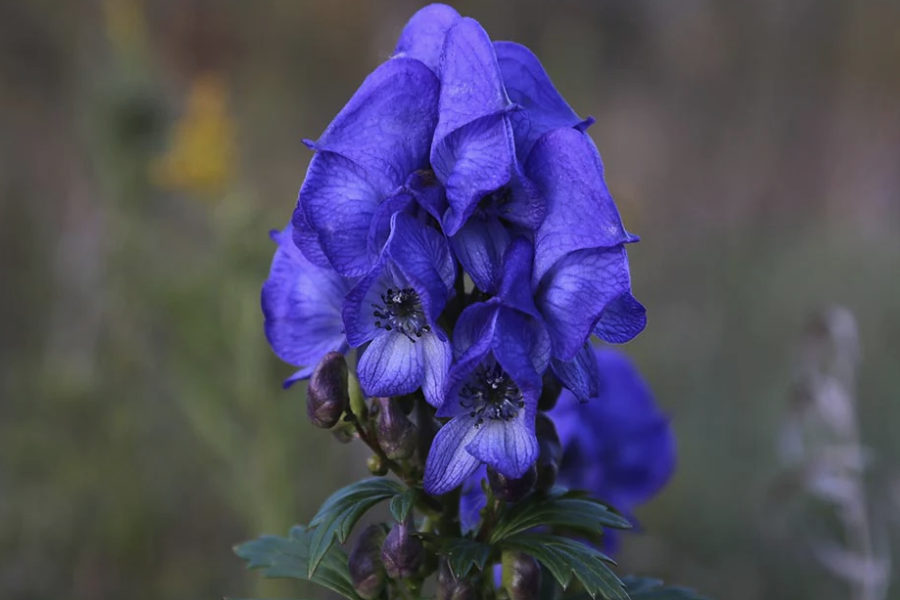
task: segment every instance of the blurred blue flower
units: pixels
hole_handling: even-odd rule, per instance
[[[341,318],[342,300],[350,288],[349,282],[331,269],[321,268],[311,263],[295,246],[292,239],[292,226],[280,231],[272,231],[269,236],[279,245],[272,260],[269,276],[262,287],[261,304],[265,319],[264,329],[268,342],[277,356],[288,363],[302,368],[284,382],[285,388],[301,379],[309,377],[316,365],[326,353],[333,351],[346,352],[348,346]]]
[[[611,349],[594,349],[602,384],[598,395],[586,403],[578,403],[570,392],[563,391],[555,409],[548,413],[556,426],[564,452],[557,479],[558,483],[566,488],[587,490],[593,496],[610,504],[627,515],[636,507],[655,497],[670,479],[676,467],[675,439],[668,419],[658,408],[651,390],[626,355]],[[608,550],[616,537],[607,535],[604,542]]]
[[[357,368],[360,385],[367,396],[392,396],[411,393],[421,386],[427,400],[436,407],[443,402],[443,389],[452,354],[449,340],[436,322],[450,296],[456,275],[456,268],[445,239],[438,231],[406,213],[398,212],[391,217],[390,233],[379,260],[369,273],[358,282],[347,296],[342,313],[348,341],[354,347],[369,343],[361,355]]]

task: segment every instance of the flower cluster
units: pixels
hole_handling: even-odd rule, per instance
[[[593,121],[579,117],[558,93],[534,53],[517,43],[492,41],[479,23],[442,4],[421,9],[404,28],[393,56],[373,71],[317,141],[305,142],[314,152],[289,228],[273,236],[279,245],[262,298],[268,340],[280,358],[301,368],[286,384],[308,376],[326,353],[357,349],[356,375],[365,397],[394,397],[421,394],[443,423],[433,440],[424,469],[424,489],[435,496],[457,488],[483,464],[510,480],[524,477],[542,453],[536,430],[539,400],[549,383],[560,384],[580,402],[600,396],[603,382],[589,341],[592,335],[611,343],[625,343],[645,328],[645,308],[632,296],[626,245],[638,239],[626,231],[605,182],[600,154],[586,131]]]

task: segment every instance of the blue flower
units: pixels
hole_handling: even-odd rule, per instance
[[[394,58],[379,66],[367,79],[318,140],[306,143],[316,151],[301,189],[293,219],[295,243],[310,260],[321,266],[330,266],[346,277],[365,275],[378,260],[379,248],[372,248],[370,233],[373,218],[380,205],[398,194],[406,193],[403,186],[417,171],[428,168],[428,155],[437,119],[439,82],[433,72],[420,61],[407,58]]]
[[[544,204],[535,186],[525,177],[517,156],[510,114],[519,109],[508,97],[491,40],[476,20],[461,18],[447,30],[441,53],[439,117],[431,152],[431,164],[436,176],[446,189],[446,209],[441,217],[443,229],[450,236],[454,252],[479,289],[494,294],[501,260],[508,244],[518,232],[535,230],[544,217]]]
[[[578,403],[570,392],[563,391],[555,409],[548,414],[554,422],[563,448],[563,457],[557,478],[558,484],[573,489],[582,489],[627,514],[659,493],[672,476],[676,465],[675,439],[667,417],[657,407],[653,394],[632,363],[623,353],[610,349],[595,349],[594,352],[602,383],[601,391],[587,403]]]
[[[286,387],[301,379],[307,378],[324,355],[331,351],[347,352],[348,347],[341,318],[342,300],[350,288],[348,281],[332,270],[319,267],[311,263],[295,246],[292,239],[292,229],[289,225],[285,230],[271,232],[270,237],[279,245],[273,258],[269,275],[262,288],[261,304],[265,319],[264,329],[268,342],[277,356],[288,363],[302,368],[284,382]]]
[[[546,133],[534,144],[525,169],[541,191],[547,203],[547,215],[535,235],[535,262],[532,278],[537,291],[535,301],[544,318],[552,340],[554,357],[562,361],[572,361],[593,332],[606,342],[624,343],[639,333],[646,324],[645,308],[632,296],[626,245],[639,239],[625,230],[617,209],[605,184],[600,156],[590,138],[573,128],[561,128]]]
[[[531,268],[531,247],[528,241],[520,238],[513,242],[504,257],[503,275],[499,284],[499,295],[486,302],[471,305],[462,312],[454,331],[456,358],[448,376],[446,400],[437,413],[437,417],[452,418],[437,433],[426,462],[424,487],[430,494],[439,495],[456,488],[482,464],[489,465],[507,477],[518,478],[536,461],[539,451],[535,431],[535,415],[542,384],[541,375],[547,367],[549,359],[549,339],[531,298],[528,274]]]
[[[391,230],[379,260],[371,270],[349,293],[343,308],[343,318],[349,343],[355,348],[369,342],[356,367],[362,390],[369,396],[392,396],[411,393],[421,386],[428,402],[437,407],[443,402],[443,389],[452,354],[450,342],[436,322],[451,294],[456,274],[456,268],[445,239],[439,232],[406,213],[398,212],[391,217]]]

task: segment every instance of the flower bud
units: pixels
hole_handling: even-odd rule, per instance
[[[376,455],[372,455],[367,460],[367,466],[371,474],[377,476],[381,476],[386,475],[388,471],[388,467],[380,456]]]
[[[476,600],[475,582],[471,577],[464,580],[458,580],[452,572],[446,559],[442,558],[439,566],[437,578],[437,591],[436,600]]]
[[[422,565],[424,557],[424,546],[420,539],[411,535],[412,523],[411,518],[402,523],[396,523],[387,536],[381,548],[381,557],[388,575],[393,579],[405,579],[414,576]]]
[[[539,597],[541,585],[541,569],[535,558],[520,552],[507,551],[502,553],[502,585],[506,590],[511,600],[535,600]]]
[[[518,501],[531,491],[535,484],[537,477],[537,468],[533,464],[522,477],[514,479],[505,476],[489,466],[487,469],[487,476],[490,487],[495,497],[503,501],[510,502]]]
[[[417,437],[416,427],[413,423],[403,412],[398,403],[389,398],[375,398],[372,403],[378,407],[376,419],[376,433],[379,445],[385,453],[388,458],[396,460],[409,458],[416,449]]]
[[[536,418],[535,428],[540,448],[540,453],[537,463],[537,480],[535,486],[537,490],[546,491],[553,487],[562,459],[562,446],[555,426],[550,418],[539,412]]]
[[[368,526],[358,538],[350,554],[348,561],[349,572],[354,589],[360,597],[366,600],[373,600],[381,594],[386,584],[386,571],[380,557],[380,549],[385,539],[385,530],[382,524]]]
[[[556,405],[563,388],[561,381],[549,368],[544,374],[543,379],[542,391],[538,401],[538,410],[543,411],[551,411]]]
[[[337,352],[329,352],[316,367],[310,378],[307,394],[307,414],[309,419],[315,426],[323,428],[330,428],[337,424],[349,403],[348,380],[348,367],[344,356]]]

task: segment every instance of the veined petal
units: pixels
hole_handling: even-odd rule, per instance
[[[373,315],[373,305],[382,305],[381,295],[392,285],[392,278],[387,265],[387,259],[383,256],[367,275],[360,279],[347,295],[344,301],[341,314],[348,342],[352,347],[357,347],[372,339],[379,330],[375,323],[375,319]]]
[[[459,516],[464,533],[474,530],[480,521],[479,514],[482,509],[486,506],[486,496],[481,486],[482,481],[486,476],[486,468],[483,464],[470,476],[463,485],[460,501]]]
[[[551,364],[553,371],[565,387],[570,390],[579,402],[587,402],[590,398],[594,398],[600,393],[600,376],[594,351],[590,344],[585,344],[578,352],[572,361],[561,361],[557,359],[552,359]]]
[[[526,166],[526,173],[541,191],[547,203],[547,212],[543,223],[535,234],[535,262],[534,277],[537,282],[563,256],[572,251],[590,248],[609,248],[624,243],[637,241],[637,237],[630,234],[624,229],[620,216],[603,178],[603,167],[599,154],[590,138],[573,129],[556,129],[539,138],[530,154]]]
[[[412,216],[402,213],[395,213],[392,218],[392,232],[385,248],[385,253],[402,273],[407,281],[418,293],[427,318],[433,327],[450,296],[456,273],[456,268],[446,240],[439,231],[424,224]]]
[[[628,342],[639,334],[646,327],[646,310],[642,304],[634,298],[630,292],[625,292],[610,302],[601,314],[593,333],[606,342],[619,344]]]
[[[447,31],[442,50],[439,107],[439,119],[434,138],[437,145],[449,134],[465,125],[483,117],[500,113],[509,109],[511,105],[503,84],[502,77],[493,46],[488,35],[478,22],[470,18],[462,18]]]
[[[550,337],[542,322],[537,319],[505,307],[498,310],[492,344],[492,349],[497,361],[512,378],[523,392],[536,391],[539,395],[542,385],[542,374],[549,364],[551,347]]]
[[[309,145],[318,152],[312,160],[298,200],[309,229],[315,232],[323,253],[334,268],[344,276],[360,276],[370,269],[376,257],[368,249],[368,236],[371,220],[378,205],[405,182],[410,173],[426,166],[433,132],[437,121],[438,79],[424,64],[412,59],[396,59],[383,64],[372,73],[318,140]],[[295,214],[298,229],[303,230],[302,217]]]
[[[431,4],[419,10],[407,23],[402,32],[395,50],[394,57],[407,57],[419,60],[429,67],[433,72],[439,72],[441,52],[447,31],[462,18],[457,11],[445,4]]]
[[[459,389],[473,372],[490,354],[494,338],[495,326],[500,306],[495,302],[472,304],[464,310],[457,321],[454,331],[454,348],[455,358],[450,369],[445,386],[445,396],[449,400],[444,402],[437,412],[437,416],[442,418],[455,416],[465,411],[459,403]]]
[[[311,227],[307,219],[303,208],[298,199],[298,203],[293,214],[291,226],[293,230],[292,236],[294,244],[303,254],[306,259],[313,264],[319,267],[331,269],[331,263],[323,251],[317,234]]]
[[[298,205],[294,215],[294,222],[302,231],[304,215],[310,229],[316,233],[322,251],[336,271],[347,277],[363,275],[372,267],[377,256],[368,250],[368,235],[372,219],[379,204],[386,194],[373,185],[366,170],[352,161],[337,154],[324,152],[316,155],[311,162],[299,196]]]
[[[545,275],[538,288],[535,299],[550,335],[554,357],[563,361],[572,360],[588,339],[592,330],[609,304],[623,294],[630,293],[630,276],[628,266],[627,254],[623,245],[610,248],[579,250],[568,254],[557,262]]]
[[[540,451],[537,439],[533,427],[534,422],[532,416],[531,427],[527,426],[525,411],[521,411],[517,417],[509,421],[499,420],[486,420],[480,426],[477,433],[465,447],[468,452],[480,461],[492,467],[505,476],[511,478],[520,478],[537,459]]]
[[[492,293],[496,291],[502,267],[502,258],[510,242],[510,234],[497,217],[489,217],[484,218],[470,217],[450,240],[451,245],[464,270],[469,274],[477,288],[487,293]]]
[[[344,349],[346,342],[340,317],[340,305],[348,286],[347,282],[334,271],[318,267],[309,262],[294,244],[291,226],[272,236],[279,245],[274,255],[269,275],[262,288],[261,304],[265,319],[265,332],[270,345],[277,356],[286,362],[298,366],[314,366],[326,352]]]
[[[425,368],[424,348],[422,344],[414,342],[399,332],[384,332],[378,333],[364,351],[356,368],[362,390],[368,396],[393,396],[411,393],[417,389],[422,381]]]
[[[424,364],[424,377],[421,383],[422,390],[427,402],[436,408],[444,405],[446,381],[452,358],[452,345],[445,335],[437,335],[437,331],[425,335],[416,342],[422,344]]]
[[[572,109],[557,91],[537,57],[525,46],[512,42],[501,41],[493,43],[505,86],[511,101],[525,108],[525,112],[513,119],[518,155],[524,161],[531,148],[540,136],[553,129],[578,127],[582,132],[593,120],[582,120]]]
[[[453,419],[447,423],[437,432],[426,461],[424,477],[424,490],[431,495],[441,495],[456,488],[478,468],[480,462],[465,449],[479,431],[475,427],[475,420],[466,414]]]
[[[530,241],[523,237],[517,237],[504,253],[502,278],[500,288],[497,293],[505,306],[511,307],[536,318],[540,318],[533,299],[532,288],[530,284],[533,262],[534,250]]]
[[[407,181],[406,190],[413,196],[421,207],[437,221],[441,222],[448,207],[445,191],[442,185],[431,170],[423,170],[412,173]]]
[[[370,253],[376,256],[380,254],[390,236],[392,219],[393,215],[398,212],[405,212],[413,206],[414,196],[406,191],[402,191],[384,200],[376,209],[370,224],[368,236],[368,248]]]
[[[315,150],[341,155],[364,169],[373,187],[385,196],[404,183],[411,172],[427,166],[427,158],[437,120],[439,80],[423,63],[416,60],[399,58],[384,62],[370,75],[313,146]]]
[[[480,118],[453,131],[432,147],[431,160],[436,176],[445,184],[448,207],[443,219],[443,227],[447,235],[454,235],[477,209],[480,202],[488,195],[509,183],[513,174],[515,158],[511,128],[504,115],[498,114]]]

